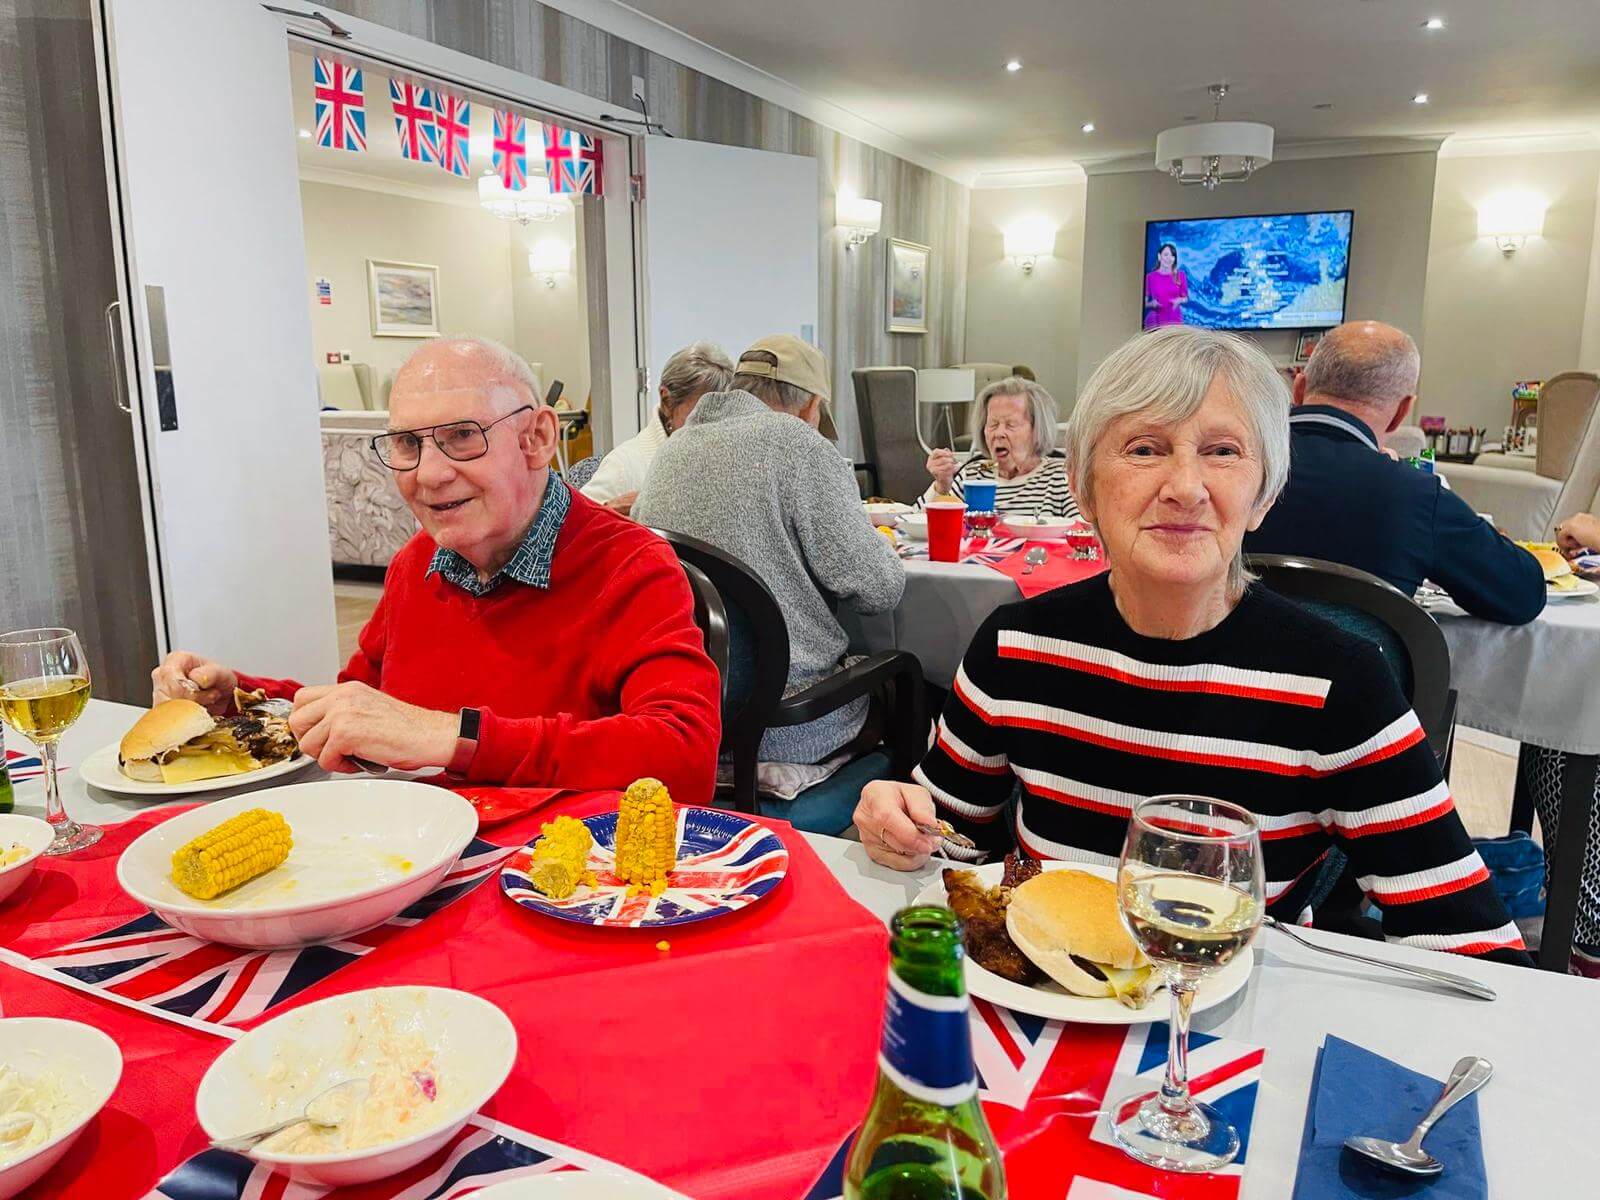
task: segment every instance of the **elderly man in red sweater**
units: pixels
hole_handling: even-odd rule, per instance
[[[691,590],[670,546],[648,530],[573,492],[549,467],[559,435],[556,413],[540,402],[531,370],[510,351],[482,338],[450,338],[429,343],[412,355],[396,376],[390,400],[390,429],[374,446],[423,529],[393,557],[382,596],[337,684],[314,686],[244,675],[192,652],[174,651],[153,673],[154,699],[193,698],[219,714],[228,709],[235,685],[295,700],[290,722],[303,750],[330,771],[354,771],[353,757],[407,770],[441,767],[472,782],[581,788],[623,787],[639,776],[656,776],[687,803],[707,803],[712,798],[719,731],[719,680],[693,618]]]

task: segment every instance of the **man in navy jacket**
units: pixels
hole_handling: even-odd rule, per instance
[[[1289,483],[1285,492],[1244,544],[1247,553],[1299,554],[1347,564],[1383,578],[1410,596],[1425,577],[1445,588],[1462,608],[1477,616],[1511,625],[1533,621],[1545,604],[1544,574],[1537,561],[1482,519],[1434,475],[1389,458],[1380,448],[1379,438],[1399,427],[1413,406],[1421,361],[1413,340],[1401,330],[1378,322],[1358,321],[1338,326],[1324,337],[1294,385]]]

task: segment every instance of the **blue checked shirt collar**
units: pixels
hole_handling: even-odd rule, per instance
[[[564,482],[552,471],[537,515],[512,558],[486,582],[480,581],[476,570],[469,561],[453,550],[438,547],[430,562],[424,577],[438,573],[447,581],[476,597],[487,595],[508,578],[529,586],[548,590],[557,538],[570,508],[571,496]]]

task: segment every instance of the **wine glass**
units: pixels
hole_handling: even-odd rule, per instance
[[[0,719],[37,747],[44,765],[47,800],[46,817],[55,834],[44,854],[61,856],[93,845],[103,836],[100,827],[75,823],[66,813],[61,800],[57,775],[57,744],[63,732],[79,718],[89,698],[91,684],[88,662],[75,632],[62,628],[40,628],[0,634]]]
[[[1187,1057],[1191,1008],[1198,982],[1246,950],[1260,924],[1264,895],[1259,829],[1253,815],[1235,804],[1197,796],[1167,795],[1142,800],[1134,807],[1118,871],[1118,903],[1124,924],[1165,981],[1172,996],[1169,1054],[1164,1082],[1158,1090],[1134,1095],[1115,1104],[1111,1111],[1111,1135],[1130,1156],[1163,1170],[1209,1172],[1233,1160],[1240,1147],[1238,1132],[1217,1109],[1193,1099],[1189,1090]]]

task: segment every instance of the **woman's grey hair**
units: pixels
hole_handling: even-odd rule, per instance
[[[1263,472],[1256,500],[1257,509],[1274,504],[1287,482],[1290,461],[1289,428],[1290,394],[1273,361],[1257,345],[1231,333],[1171,325],[1138,335],[1107,356],[1088,380],[1070,417],[1066,437],[1066,450],[1074,487],[1081,501],[1093,510],[1094,464],[1098,444],[1110,426],[1122,417],[1141,413],[1164,425],[1182,423],[1198,412],[1215,377],[1222,375],[1243,408]],[[1230,592],[1237,597],[1252,577],[1245,569],[1241,550],[1228,570]]]
[[[987,457],[990,453],[984,434],[990,400],[998,396],[1021,396],[1025,398],[1032,427],[1032,448],[1034,457],[1042,459],[1054,450],[1058,419],[1058,408],[1051,394],[1035,381],[1012,375],[991,383],[977,397],[971,423],[972,445]]]
[[[790,413],[799,413],[811,400],[813,394],[800,387],[765,375],[745,374],[735,374],[728,386],[729,390],[742,390],[754,396],[770,406],[774,406]],[[742,356],[742,360],[777,365],[777,356],[768,351],[748,350]]]
[[[461,353],[476,353],[488,358],[494,367],[491,383],[499,383],[501,387],[491,387],[490,399],[495,406],[507,413],[531,403],[536,408],[543,405],[540,380],[525,359],[499,341],[476,335],[455,334],[422,343],[410,354],[402,368],[423,351],[437,352],[441,347]]]
[[[662,369],[660,383],[674,403],[705,392],[718,392],[727,390],[734,373],[734,363],[722,348],[708,341],[696,341],[671,355]]]

